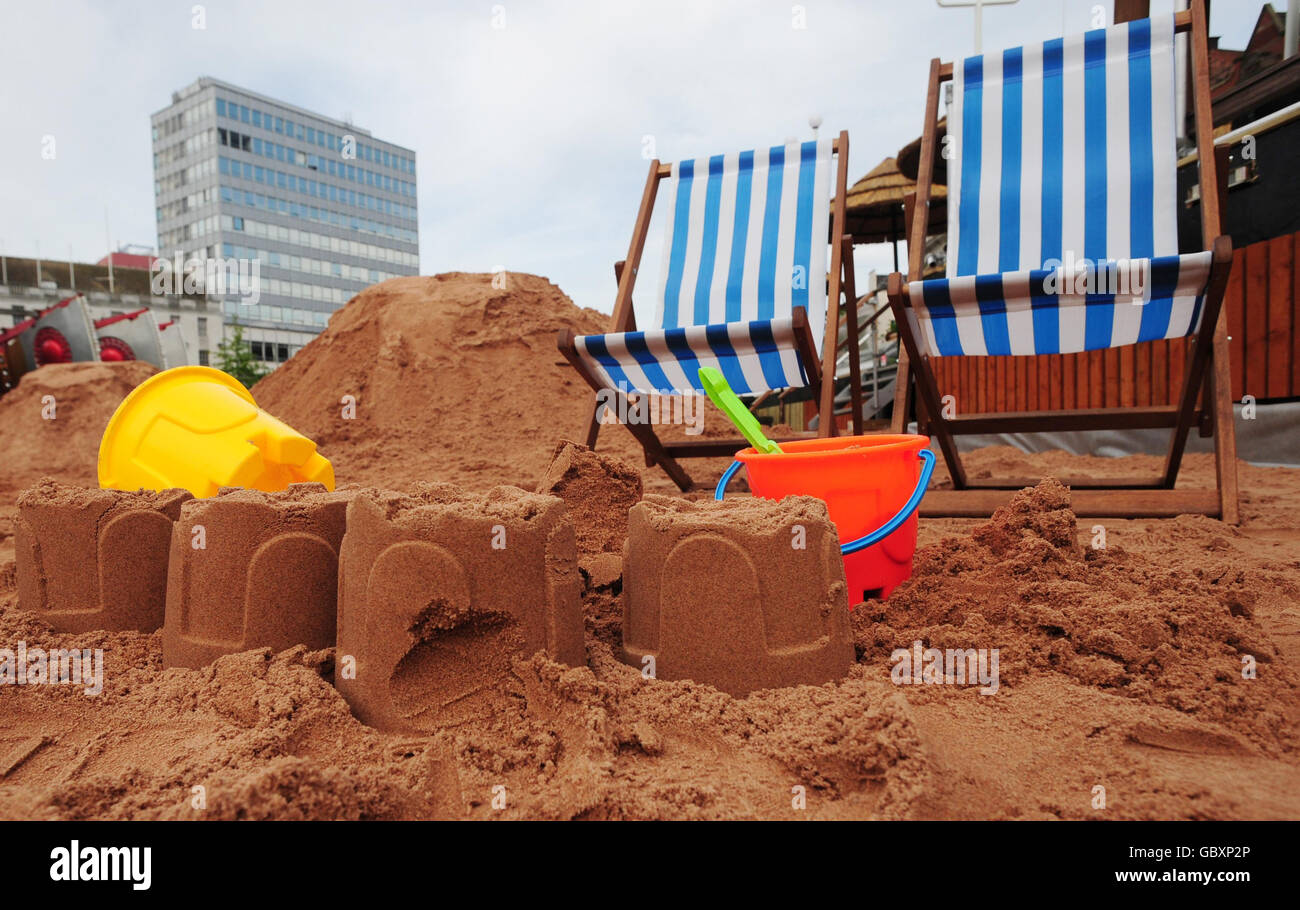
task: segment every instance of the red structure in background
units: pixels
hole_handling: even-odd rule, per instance
[[[118,251],[102,257],[96,264],[105,266],[111,264],[116,268],[120,267],[149,270],[157,257],[152,254],[146,254]]]

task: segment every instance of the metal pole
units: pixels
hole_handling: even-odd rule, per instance
[[[1018,2],[1018,0],[935,0],[940,7],[973,7],[975,20],[974,34],[976,55],[982,53],[982,12],[984,7],[988,5],[1004,5]]]
[[[110,295],[114,293],[114,277],[113,246],[111,240],[111,229],[109,223],[109,217],[107,205],[105,208],[106,244],[108,248],[108,274]]]

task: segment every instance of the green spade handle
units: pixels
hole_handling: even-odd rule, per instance
[[[739,430],[744,437],[758,452],[772,454],[781,453],[781,448],[777,443],[766,438],[758,421],[733,391],[720,371],[711,367],[701,367],[698,372],[698,377],[706,393],[715,406],[724,413]]]

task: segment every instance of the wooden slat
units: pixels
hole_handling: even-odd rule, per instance
[[[1041,409],[1045,410],[1052,409],[1050,390],[1051,386],[1051,377],[1050,373],[1052,361],[1052,354],[1046,357],[1038,358],[1031,358],[1031,364],[1036,368],[1037,374],[1036,381],[1033,386],[1036,393],[1032,401],[1031,409]]]
[[[1046,406],[1051,409],[1058,410],[1066,406],[1064,400],[1064,388],[1062,362],[1061,354],[1048,356],[1049,368],[1049,400]]]
[[[1217,490],[1145,490],[1117,489],[1113,490],[1079,490],[1071,492],[1071,508],[1079,517],[1134,517],[1139,516],[1170,517],[1182,514],[1198,514],[1217,515],[1221,512]],[[1011,500],[1016,491],[968,489],[964,490],[934,490],[927,492],[920,506],[920,514],[925,517],[986,517]]]
[[[1232,398],[1239,401],[1244,393],[1246,379],[1245,354],[1245,311],[1244,294],[1246,265],[1245,258],[1245,248],[1234,250],[1233,265],[1225,295],[1224,305],[1227,311],[1227,329],[1230,337],[1232,392]]]
[[[985,412],[992,409],[987,401],[989,388],[988,373],[989,359],[976,357],[972,358],[977,374],[974,388],[975,396],[975,410],[979,412]]]
[[[1163,476],[1158,473],[1116,480],[1104,478],[1076,476],[1058,476],[1057,479],[1063,484],[1073,489],[1163,489]],[[1013,477],[973,478],[968,479],[968,488],[972,489],[1017,490],[1036,485],[1042,478],[1030,476]]]
[[[728,457],[749,446],[748,442],[741,437],[686,440],[675,440],[662,443],[663,450],[672,456],[684,458],[695,457]],[[817,438],[817,432],[813,432],[788,435],[783,437],[772,437],[777,443]]]
[[[1118,357],[1118,366],[1119,406],[1131,407],[1136,405],[1136,391],[1135,387],[1136,375],[1135,347],[1130,344],[1116,350]]]
[[[1177,402],[1185,375],[1186,363],[1187,338],[1170,339],[1169,349],[1168,401],[1172,404]]]
[[[1294,236],[1279,236],[1268,241],[1268,257],[1269,261],[1266,345],[1267,349],[1267,370],[1264,396],[1271,398],[1283,398],[1292,394],[1290,353],[1292,341],[1292,309],[1294,305],[1293,250]]]
[[[1122,407],[1121,392],[1121,382],[1119,370],[1119,350],[1115,348],[1107,348],[1102,353],[1104,376],[1105,397],[1104,402],[1106,407]]]
[[[1008,401],[1013,402],[1012,409],[1017,410],[1026,410],[1030,409],[1028,402],[1028,369],[1027,358],[1023,357],[1011,358],[1008,364],[1008,381],[1014,383],[1014,388],[1009,390]]]
[[[1000,412],[984,412],[960,415],[949,422],[954,433],[963,435],[1006,432],[1037,432],[1079,430],[1105,428],[1124,429],[1174,427],[1176,409],[1172,406],[1141,408],[1109,408],[1068,411]]]
[[[1168,391],[1168,379],[1169,341],[1162,339],[1152,342],[1151,350],[1151,370],[1152,398],[1149,404],[1156,405],[1166,405],[1170,403]]]
[[[1291,395],[1300,395],[1300,319],[1292,318],[1291,374]],[[1293,235],[1294,242],[1293,251],[1293,280],[1292,284],[1293,302],[1300,302],[1300,255],[1300,232]],[[1233,391],[1235,400],[1241,399]]]
[[[1089,398],[1091,407],[1107,407],[1107,402],[1105,391],[1105,383],[1103,351],[1090,351],[1085,353],[1089,366]]]
[[[979,358],[971,357],[963,358],[965,369],[965,395],[958,403],[958,413],[972,413],[981,410],[978,403],[979,395]]]
[[[1257,243],[1246,247],[1244,332],[1247,355],[1245,359],[1246,374],[1243,392],[1259,398],[1266,396],[1267,372],[1268,266],[1269,247],[1268,243]]]
[[[1152,344],[1148,342],[1136,345],[1134,349],[1135,371],[1135,398],[1134,405],[1139,406],[1147,406],[1151,404],[1152,389],[1151,376]]]
[[[1062,382],[1062,407],[1067,410],[1076,409],[1078,398],[1077,369],[1075,354],[1059,355],[1061,364]]]

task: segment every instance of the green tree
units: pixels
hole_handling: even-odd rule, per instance
[[[269,372],[253,355],[250,344],[243,338],[243,327],[236,318],[232,323],[226,337],[219,344],[217,350],[216,367],[234,377],[249,389]]]

